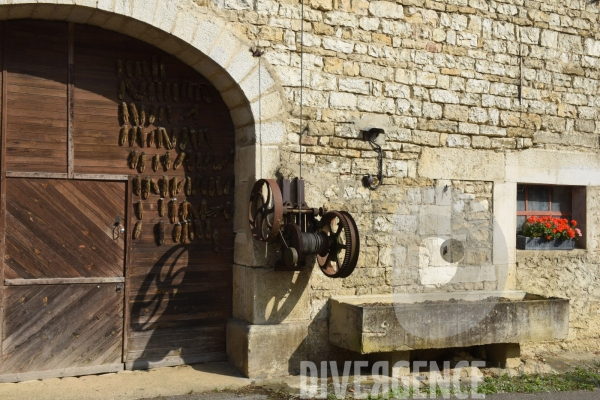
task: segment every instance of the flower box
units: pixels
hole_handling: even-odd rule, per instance
[[[533,238],[520,235],[517,235],[517,249],[528,250],[571,250],[575,248],[575,239],[554,239],[548,240],[544,238],[539,237]]]

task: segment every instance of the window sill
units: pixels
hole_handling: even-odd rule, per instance
[[[572,250],[526,250],[516,249],[516,255],[517,263],[527,258],[538,256],[549,256],[562,257],[566,258],[583,256],[587,254],[587,249],[576,248]]]

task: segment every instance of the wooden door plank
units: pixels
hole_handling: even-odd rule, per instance
[[[54,185],[48,184],[48,192],[41,191],[31,180],[17,180],[12,182],[24,195],[10,203],[10,212],[14,215],[19,215],[20,220],[45,241],[52,243],[56,253],[63,257],[64,261],[72,265],[84,276],[91,276],[95,273],[105,274],[112,269],[111,265],[117,262],[115,258],[111,263],[104,263],[103,259],[111,254],[96,253],[96,248],[102,242],[91,242],[89,238],[82,234],[87,227],[81,222],[83,214],[74,207],[66,207],[62,204],[69,202],[56,191],[52,190]],[[30,213],[34,216],[35,220],[29,222],[28,215],[18,208],[21,204],[27,207]],[[91,265],[110,267],[106,270],[95,268],[91,270]],[[47,197],[55,201],[49,202],[42,202]]]
[[[7,286],[19,286],[42,285],[74,284],[87,284],[110,283],[125,283],[125,277],[93,277],[91,278],[49,278],[27,279],[5,279],[4,284]]]
[[[0,49],[2,68],[1,80],[0,85],[1,89],[0,96],[0,297],[0,371],[1,371],[3,363],[3,358],[2,343],[4,335],[5,306],[5,289],[4,282],[6,267],[5,259],[6,253],[6,155],[7,119],[7,28],[7,24],[4,20],[0,26],[0,30],[2,34],[0,41],[1,49]]]
[[[41,260],[35,249],[46,252],[48,257],[62,267],[62,271],[68,275],[35,276],[36,278],[57,277],[123,276],[123,238],[114,240],[112,236],[113,214],[122,214],[124,205],[111,211],[110,207],[116,207],[114,201],[104,203],[104,210],[95,210],[95,204],[84,196],[78,189],[84,187],[86,192],[91,184],[101,186],[93,196],[99,197],[106,187],[102,182],[94,182],[51,180],[11,179],[11,184],[9,210],[26,229],[36,232],[32,243],[23,242],[22,248],[32,254],[35,259]],[[15,235],[23,230],[16,225]],[[11,278],[28,278],[20,276],[11,276]],[[107,196],[112,197],[114,192],[108,192]],[[125,195],[122,190],[121,197]]]
[[[67,130],[67,171],[68,177],[72,179],[74,176],[74,82],[74,23],[70,22],[68,24],[68,72],[67,95],[68,99],[67,122],[68,125]]]
[[[11,312],[3,345],[5,355],[1,374],[11,374],[35,371],[52,370],[77,366],[86,367],[104,364],[113,364],[121,360],[122,308],[121,294],[115,292],[115,283],[94,285],[61,285],[15,286],[8,288],[7,305]]]

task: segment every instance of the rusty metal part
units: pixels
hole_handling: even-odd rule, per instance
[[[181,222],[180,224],[179,222],[174,225],[172,233],[172,237],[173,243],[177,243],[180,241],[182,229]]]
[[[145,104],[143,104],[140,106],[139,117],[140,126],[145,126],[146,120],[146,111]]]
[[[224,187],[223,189],[223,193],[224,195],[228,195],[230,192],[232,188],[233,184],[233,178],[230,177],[226,182]]]
[[[187,152],[186,155],[185,159],[186,163],[185,162],[186,168],[186,170],[189,172],[193,172],[195,169],[195,165],[196,159],[195,161],[194,153],[190,152]]]
[[[210,219],[208,219],[206,220],[205,231],[205,235],[206,239],[211,239],[212,233],[212,231]]]
[[[134,150],[130,152],[128,159],[128,165],[130,169],[136,169],[138,161],[139,153],[135,150]]]
[[[181,241],[182,244],[186,244],[189,243],[188,235],[189,235],[189,225],[187,221],[185,220],[180,224],[182,224]]]
[[[175,222],[177,218],[177,200],[178,199],[174,198],[169,202],[169,219],[171,223],[175,223]]]
[[[169,170],[171,166],[171,163],[170,152],[168,151],[167,150],[163,158],[163,166],[165,171]]]
[[[145,171],[146,161],[146,154],[145,152],[141,152],[137,165],[137,168],[139,173],[143,173]]]
[[[213,197],[215,195],[216,189],[215,177],[210,177],[209,180],[209,187],[208,192],[209,196]]]
[[[119,134],[119,146],[123,146],[128,140],[129,127],[126,125],[125,125],[121,127]]]
[[[171,106],[167,106],[166,108],[167,120],[170,123],[172,123],[173,117],[172,109]],[[166,87],[169,88],[169,86]],[[166,97],[166,94],[165,95]]]
[[[175,197],[177,189],[178,183],[178,178],[176,177],[174,177],[170,179],[169,190],[170,197]]]
[[[182,181],[178,181],[176,188],[175,194],[176,192],[177,196],[183,189],[184,188],[185,180],[180,180]]]
[[[133,239],[137,239],[140,236],[142,228],[142,221],[137,221],[134,228],[132,236],[133,236]]]
[[[133,193],[135,196],[139,196],[141,194],[142,180],[141,176],[139,175],[137,175],[133,178],[132,183]]]
[[[226,202],[223,212],[224,217],[227,221],[228,220],[231,218],[232,214],[232,206],[231,202]]]
[[[164,101],[164,94],[163,83],[161,82],[157,82],[156,85],[157,101],[162,102]],[[163,119],[159,117],[159,121]]]
[[[199,172],[202,170],[202,163],[203,159],[202,158],[202,154],[199,152],[197,152],[196,155],[196,171]]]
[[[125,82],[122,80],[120,80],[118,87],[118,98],[121,100],[123,100],[125,96],[126,89]]]
[[[198,150],[200,148],[199,145],[198,135],[197,131],[193,128],[190,128],[190,140],[194,151]]]
[[[135,143],[136,138],[137,134],[137,130],[136,127],[132,126],[129,130],[128,138],[129,146],[132,147]]]
[[[143,100],[147,95],[147,91],[148,91],[147,87],[147,83],[145,81],[141,81],[139,87],[138,92],[138,96],[140,100]]]
[[[166,209],[165,199],[161,197],[158,201],[158,213],[160,217],[164,217],[166,213],[165,207]]]
[[[146,136],[145,134],[142,126],[137,126],[136,131],[136,139],[141,147],[143,148],[145,144],[146,140]]]
[[[172,148],[176,148],[177,147],[178,135],[178,129],[174,127],[173,129],[172,127],[171,144]]]
[[[186,153],[182,152],[176,157],[174,164],[173,165],[173,169],[176,170],[182,165],[185,159]]]
[[[187,220],[189,214],[189,210],[190,204],[188,201],[184,200],[180,205],[180,218],[183,220]]]
[[[349,276],[354,270],[357,264],[360,253],[360,238],[358,228],[356,223],[354,219],[351,214],[345,211],[340,211],[348,220],[350,224],[350,229],[354,234],[352,238],[353,242],[350,261],[345,269],[345,271],[340,278],[345,278]]]
[[[123,63],[121,59],[117,59],[116,62],[116,73],[118,78],[121,79],[124,77],[124,72]]]
[[[206,220],[207,216],[208,210],[207,211],[208,205],[206,199],[202,199],[200,206],[200,217],[202,221]]]
[[[135,61],[134,68],[134,75],[137,80],[141,80],[143,77],[143,73],[142,66],[140,61]]]
[[[329,243],[327,253],[322,252],[317,255],[317,261],[323,273],[327,276],[333,278],[340,278],[349,275],[355,268],[359,250],[358,233],[355,223],[347,217],[344,213],[336,211],[330,211],[322,217],[322,225],[318,232],[325,234]]]
[[[153,130],[147,133],[147,145],[149,148],[153,146],[155,142],[156,135],[157,130]]]
[[[152,82],[152,77],[151,75],[150,68],[149,64],[147,60],[144,60],[142,63],[143,74],[146,81],[150,82],[151,80]]]
[[[181,133],[180,141],[179,142],[179,146],[180,150],[185,151],[189,137],[189,131],[187,127],[183,127]]]
[[[151,183],[152,191],[156,194],[160,194],[160,190],[159,186],[157,182],[154,178],[151,178]]]
[[[170,83],[166,82],[164,84],[164,101],[167,102],[170,100],[171,96],[171,87]],[[167,107],[168,109],[171,107]],[[170,119],[169,122],[171,122]],[[168,116],[168,113],[167,114]]]
[[[129,113],[134,125],[139,125],[139,116],[135,103],[130,103],[129,106]]]
[[[178,103],[179,101],[179,88],[178,83],[173,83],[173,92],[172,90],[173,95],[173,99],[175,103]]]
[[[207,153],[204,159],[202,170],[207,170],[209,165],[211,164],[212,160],[213,157],[211,153]]]
[[[156,120],[157,114],[157,108],[155,105],[151,105],[148,112],[148,123],[153,125]],[[150,86],[153,87],[153,85]]]
[[[275,179],[261,179],[255,183],[251,192],[249,204],[249,219],[251,231],[254,238],[261,242],[274,242],[278,237],[280,229],[283,223],[283,206],[281,192]]]
[[[140,199],[136,204],[136,213],[135,213],[138,220],[143,220],[143,203]]]
[[[132,78],[134,75],[134,61],[132,60],[127,60],[126,63],[126,71],[127,77]]]
[[[155,100],[156,94],[155,84],[153,82],[149,82],[147,87],[148,89],[148,100],[153,101]]]
[[[223,193],[222,179],[220,175],[216,179],[215,186],[216,184],[216,194],[220,197]]]
[[[121,120],[122,120],[123,124],[130,124],[129,113],[128,107],[126,103],[124,102],[122,102],[119,108],[119,112]]]
[[[200,184],[201,192],[203,195],[207,195],[208,191],[208,180],[207,178],[199,177],[200,181]]]
[[[169,185],[169,179],[167,175],[164,175],[161,181],[160,186],[160,193],[161,197],[166,198],[168,193]]]
[[[147,199],[150,193],[151,187],[151,183],[152,179],[150,176],[146,176],[144,179],[142,187],[142,199]]]
[[[166,149],[173,149],[173,146],[167,131],[166,128],[160,126],[159,131],[162,136],[163,143]]]
[[[191,221],[187,221],[189,228],[188,233],[188,237],[190,242],[194,240],[195,238],[195,226],[194,226],[192,221],[190,220]]]
[[[184,192],[186,195],[187,196],[192,196],[193,194],[193,185],[192,178],[190,177],[186,177],[185,180],[184,188]]]
[[[152,79],[154,82],[158,82],[159,80],[159,67],[157,59],[155,55],[153,55],[152,58]]]
[[[207,145],[211,148],[212,148],[212,137],[208,131],[208,130],[209,129],[206,128],[202,129],[204,139]]]

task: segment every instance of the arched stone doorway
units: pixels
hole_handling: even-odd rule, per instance
[[[257,175],[256,156],[255,122],[258,118],[257,113],[258,89],[256,85],[259,71],[265,74],[261,79],[261,91],[266,92],[268,97],[270,90],[272,98],[278,98],[279,94],[273,80],[268,74],[264,66],[260,67],[251,56],[247,46],[242,45],[240,41],[232,40],[230,33],[224,32],[215,35],[216,42],[212,46],[218,48],[212,54],[221,56],[216,62],[188,44],[182,43],[182,39],[177,39],[170,35],[165,42],[165,35],[158,33],[156,28],[146,30],[142,36],[145,42],[159,42],[163,48],[167,47],[169,52],[193,67],[197,71],[202,71],[208,82],[216,88],[231,112],[232,128],[235,132],[236,156],[236,178],[235,182],[236,202],[234,208],[236,219],[232,230],[236,233],[236,262],[240,264],[252,265],[256,263],[252,245],[245,237],[245,203],[247,186],[251,185]],[[167,348],[172,346],[171,355],[177,355],[169,359],[168,352],[164,354],[150,351],[143,355],[149,342],[141,345],[140,354],[127,358],[127,352],[136,347],[134,338],[125,333],[125,351],[123,355],[123,360],[129,363],[127,367],[142,368],[154,365],[164,365],[202,361],[210,358],[185,357],[183,348],[167,344]],[[52,19],[76,20],[81,17],[81,13],[86,13],[90,16],[87,21],[93,20],[95,25],[102,25],[96,18],[107,17],[106,11],[96,10],[98,14],[94,18],[94,13],[89,13],[89,9],[75,6],[69,7],[70,11],[67,16],[67,8],[61,6],[45,7],[45,5],[37,5],[28,9],[23,5],[8,7],[12,10],[3,15],[9,18],[24,17],[52,16]],[[283,126],[274,115],[279,115],[280,102],[263,102],[262,113],[262,120],[268,119],[271,114],[270,120],[266,125],[271,133],[271,137],[282,137]],[[108,171],[97,171],[103,173],[95,174],[92,167],[86,171],[68,170],[69,161],[65,159],[65,167],[67,167],[66,177],[60,175],[44,177],[58,179],[76,177],[80,179],[88,178],[101,181],[109,175],[122,175],[117,171],[113,174]],[[138,22],[128,17],[122,17],[122,22],[118,28],[105,19],[105,26],[115,31],[121,31],[125,33],[134,26],[141,26]],[[61,372],[55,375],[65,375],[100,372],[102,368],[83,369],[76,366],[71,367],[60,365]],[[23,379],[22,373],[35,372],[37,368],[32,368],[16,371],[11,370],[8,362],[2,362],[9,368],[1,372],[10,380],[18,380]],[[175,343],[177,334],[189,336],[190,329],[185,329],[178,333],[172,332],[167,335],[159,335],[148,340],[163,343],[171,340]],[[39,171],[33,169],[20,171],[21,175],[14,171],[8,174],[10,179],[25,178],[40,178],[34,175]],[[238,44],[237,53],[229,53],[225,50],[219,48],[219,41],[222,36],[226,37],[225,42],[229,44],[234,42]],[[178,274],[173,274],[162,281],[173,284],[177,282],[167,280],[173,278]],[[109,371],[117,368],[114,363],[100,365],[110,365]],[[21,278],[3,276],[3,284],[6,279],[19,279]],[[74,143],[74,154],[77,154],[77,142]],[[63,174],[57,171],[46,171],[47,173]],[[161,271],[149,271],[149,275],[153,273],[161,274]],[[217,352],[224,356],[224,347]],[[20,377],[12,377],[8,375],[19,373]],[[8,293],[7,286],[3,286],[3,292]],[[229,54],[229,59],[225,60],[224,54]],[[232,244],[228,251],[233,251],[233,239]],[[277,109],[277,113],[273,114],[271,109]],[[278,153],[274,146],[272,154]],[[167,257],[178,257],[174,253]],[[129,200],[128,207],[132,205],[132,200]],[[268,152],[270,148],[265,148],[263,152]],[[152,160],[148,159],[148,168]],[[255,97],[247,97],[247,93]],[[228,67],[230,72],[222,67]],[[109,20],[115,16],[108,16]],[[219,26],[211,22],[212,26]],[[231,293],[228,301],[231,302]],[[223,342],[224,346],[224,335],[222,335]],[[0,7],[1,11],[6,8]],[[99,175],[94,177],[90,175]]]

